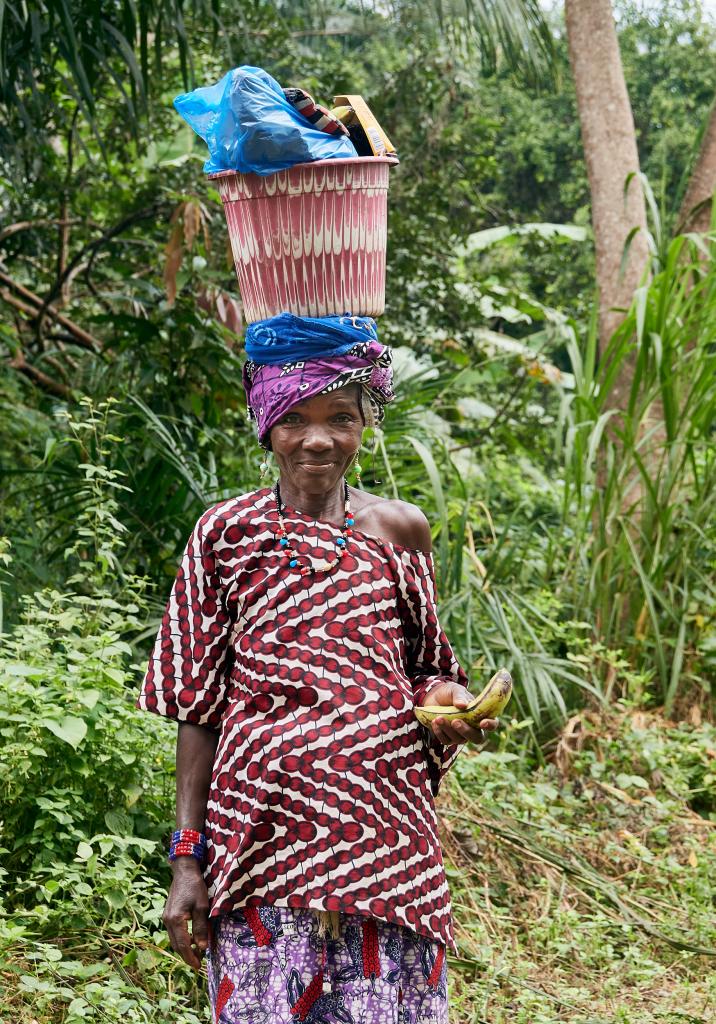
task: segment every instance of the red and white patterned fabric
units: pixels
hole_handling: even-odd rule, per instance
[[[292,87],[283,90],[284,95],[289,102],[317,129],[331,135],[349,135],[349,130],[340,120],[325,107],[315,102],[311,96],[304,90],[300,88]]]
[[[446,679],[468,684],[436,617],[432,557],[355,530],[340,565],[332,572],[301,577],[288,567],[275,535],[278,522],[273,493],[266,487],[212,507],[200,518],[187,544],[141,689],[139,708],[220,731],[207,810],[208,861],[206,871],[212,917],[261,904],[361,913],[408,927],[455,950],[450,901],[437,830],[434,794],[462,746],[442,746],[415,717],[413,710],[431,687]],[[332,558],[340,529],[286,507],[284,515],[294,549],[311,559]]]

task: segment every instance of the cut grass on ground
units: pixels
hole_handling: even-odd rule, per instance
[[[460,956],[451,958],[451,1024],[550,1024],[559,1020],[583,1024],[662,1024],[716,1021],[716,919],[714,915],[716,864],[716,730],[708,724],[695,727],[670,723],[656,715],[635,712],[601,716],[585,714],[570,721],[546,768],[525,775],[506,739],[496,752],[464,751],[457,760],[439,802],[443,846],[453,897]]]

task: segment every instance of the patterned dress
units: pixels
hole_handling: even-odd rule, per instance
[[[322,937],[311,910],[264,906],[221,917],[213,928],[207,958],[210,999],[217,1024],[300,1024],[448,1024],[446,946],[416,934],[411,929],[355,914],[340,914],[340,933],[335,937]]]
[[[450,901],[438,836],[434,797],[461,745],[441,745],[415,718],[413,708],[433,686],[447,679],[468,684],[436,617],[432,557],[354,529],[346,554],[334,571],[302,577],[289,567],[276,539],[278,520],[272,490],[264,488],[211,507],[200,519],[188,541],[144,680],[137,706],[165,716],[215,729],[219,735],[207,809],[208,862],[206,869],[212,920],[251,907],[325,910],[377,919],[455,951]],[[332,559],[340,529],[287,507],[284,512],[293,548],[310,560]]]

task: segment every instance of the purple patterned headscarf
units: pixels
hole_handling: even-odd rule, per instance
[[[379,422],[383,419],[383,406],[393,399],[391,350],[379,342],[375,322],[370,318],[353,316],[317,318],[301,318],[287,313],[270,319],[251,324],[247,332],[246,347],[250,357],[244,367],[243,377],[250,417],[256,420],[259,443],[265,448],[270,448],[269,431],[292,407],[317,395],[328,393],[353,383],[361,384],[362,407],[368,421]]]

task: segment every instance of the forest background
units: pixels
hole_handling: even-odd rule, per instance
[[[580,9],[611,19],[605,2],[567,4],[572,64],[562,11],[525,3],[352,5],[348,3],[87,3],[4,4],[0,30],[0,457],[2,509],[0,552],[1,826],[0,1019],[15,1024],[123,1021],[192,1024],[209,1018],[202,988],[168,949],[160,918],[168,876],[163,853],[172,821],[174,730],[132,704],[183,543],[203,508],[258,485],[259,449],[244,413],[239,298],[218,194],[202,177],[204,148],[172,111],[172,97],[241,63],[258,65],[325,102],[342,93],[362,93],[397,146],[402,161],[391,176],[387,307],[380,332],[395,346],[398,398],[384,431],[366,438],[367,486],[419,503],[433,523],[443,622],[477,690],[502,663],[516,676],[516,694],[498,741],[485,752],[463,751],[439,797],[443,841],[461,952],[449,961],[454,1022],[677,1022],[715,1019],[716,756],[713,692],[716,664],[714,393],[716,271],[711,257],[709,151],[716,80],[716,28],[697,3],[617,4],[613,72],[626,80],[640,165],[618,184],[639,207],[637,233],[618,234],[608,253],[630,288],[626,300],[606,303],[599,167],[584,89],[607,65],[584,69],[577,47]],[[706,174],[707,190],[688,205],[696,167]],[[622,223],[628,203],[611,202]]]

